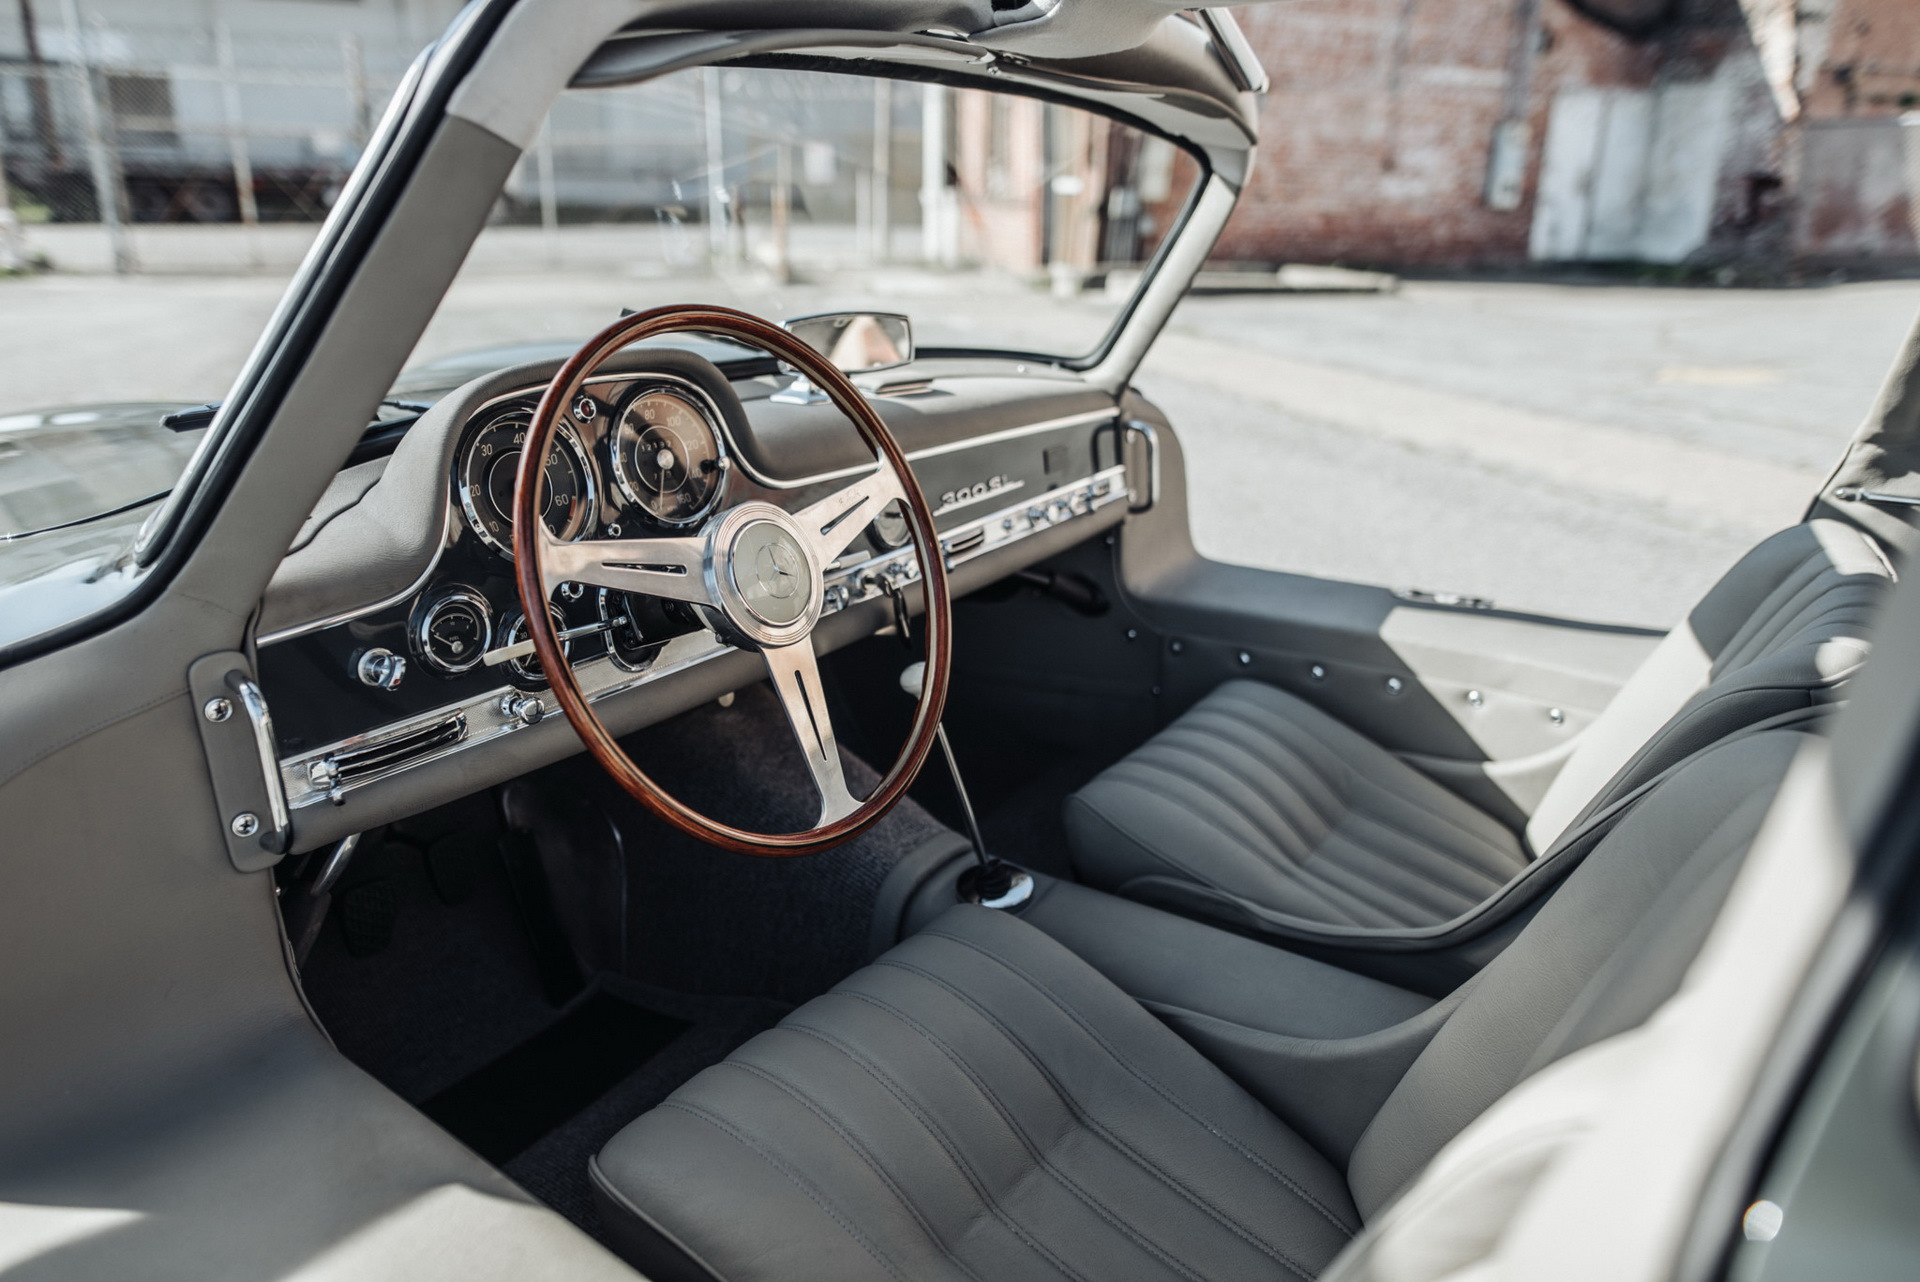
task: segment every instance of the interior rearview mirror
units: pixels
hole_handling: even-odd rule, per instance
[[[914,349],[909,317],[900,314],[849,312],[820,314],[793,318],[784,323],[788,330],[824,356],[842,372],[848,374],[866,373],[905,365],[913,359]]]

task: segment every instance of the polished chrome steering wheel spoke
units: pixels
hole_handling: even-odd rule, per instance
[[[844,778],[840,757],[830,721],[811,638],[807,637],[791,645],[762,650],[774,689],[785,711],[821,799],[821,811],[816,826],[822,826],[854,812],[860,804],[850,793]]]
[[[713,595],[706,576],[707,540],[693,536],[560,542],[543,531],[541,541],[541,573],[549,594],[561,583],[575,582],[686,602],[713,604]]]
[[[818,563],[823,567],[831,564],[890,502],[905,499],[904,490],[898,478],[884,462],[874,474],[792,514],[811,546]]]

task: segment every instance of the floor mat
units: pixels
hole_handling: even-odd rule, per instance
[[[778,1021],[790,1008],[784,1004],[759,1001],[691,1000],[676,994],[640,989],[629,994],[648,1008],[687,1018],[691,1027],[575,1116],[548,1133],[501,1168],[523,1188],[592,1234],[601,1231],[587,1173],[587,1159],[627,1124],[662,1101],[690,1077],[727,1056],[741,1044]],[[616,979],[605,982],[619,992],[627,988]]]
[[[650,1012],[605,992],[592,994],[543,1031],[421,1104],[420,1110],[489,1162],[505,1164],[597,1100],[691,1026],[687,1022]]]

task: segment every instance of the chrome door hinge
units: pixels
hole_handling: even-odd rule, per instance
[[[189,686],[207,760],[223,836],[232,864],[243,873],[271,867],[288,851],[292,840],[290,815],[279,768],[278,749],[267,704],[243,653],[223,652],[202,657],[189,668]]]
[[[1865,502],[1878,505],[1891,506],[1920,507],[1920,497],[1909,496],[1868,490],[1857,486],[1844,486],[1836,488],[1831,492],[1834,498],[1846,502]]]

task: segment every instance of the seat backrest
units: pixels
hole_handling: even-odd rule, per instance
[[[1816,519],[1771,535],[1739,560],[1664,640],[1588,729],[1536,809],[1525,834],[1538,855],[1587,814],[1608,804],[1701,748],[1767,718],[1830,700],[1867,657],[1866,628],[1895,576],[1879,545],[1852,525]]]
[[[1571,1052],[1641,1023],[1673,993],[1703,941],[1795,753],[1811,732],[1798,727],[1744,735],[1702,753],[1655,787],[1594,849],[1507,949],[1469,982],[1454,1012],[1389,1096],[1354,1148],[1347,1175],[1362,1217],[1374,1215],[1460,1130],[1532,1072]]]

